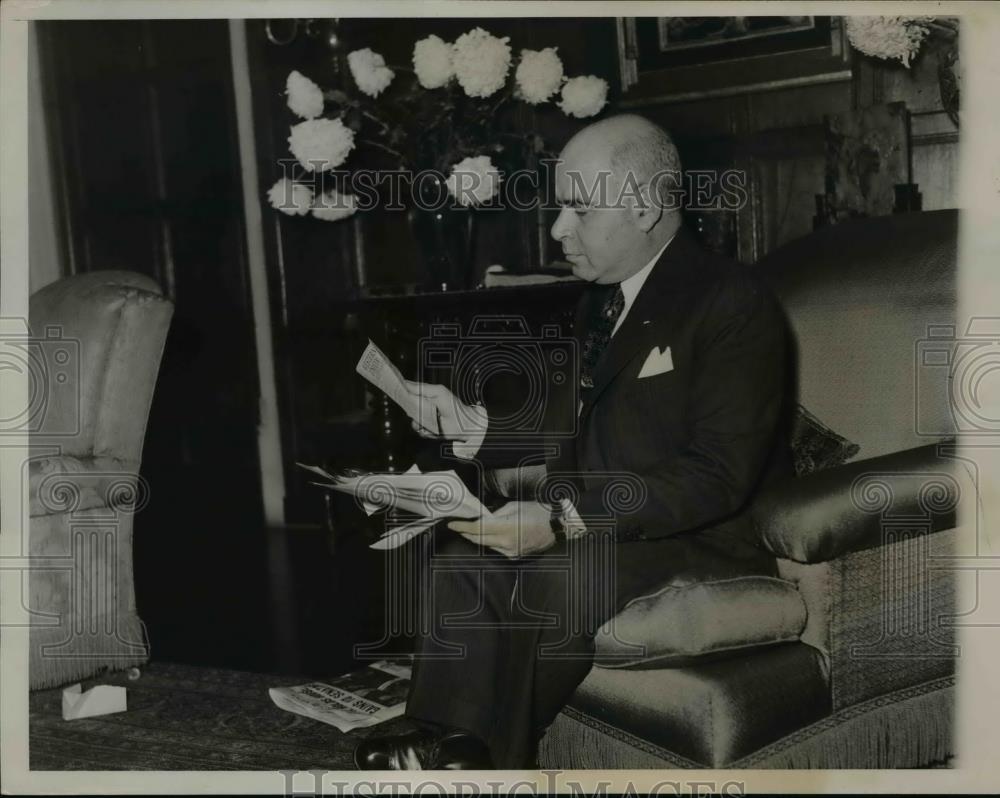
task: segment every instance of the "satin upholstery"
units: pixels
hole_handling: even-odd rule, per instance
[[[787,643],[738,657],[681,668],[664,668],[645,670],[618,670],[596,667],[576,692],[570,704],[576,710],[709,767],[720,767],[830,713],[830,698],[825,661],[819,651],[802,643]]]
[[[954,527],[961,485],[953,475],[955,459],[941,456],[937,445],[928,445],[817,472],[786,483],[759,496],[752,513],[755,526],[766,547],[777,556],[803,563],[817,563],[884,544],[885,517],[928,518],[928,523],[920,527],[926,534]]]
[[[933,330],[955,324],[958,211],[944,210],[847,221],[798,239],[768,254],[752,268],[774,290],[785,312],[794,345],[793,390],[796,400],[835,432],[861,447],[855,459],[861,460],[922,446],[954,435],[947,368],[928,366],[920,355]],[[948,346],[947,336],[930,347],[939,350]],[[955,329],[953,337],[963,337],[965,329]]]
[[[674,667],[699,659],[744,653],[748,650],[798,640],[806,622],[806,606],[794,585],[781,579],[765,576],[739,576],[732,578],[681,585],[669,584],[652,594],[634,599],[616,616],[603,625],[595,637],[595,665],[611,668],[651,668]]]

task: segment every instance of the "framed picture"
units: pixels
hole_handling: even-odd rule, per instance
[[[725,58],[724,52],[732,47],[727,46],[739,43],[742,49],[751,41],[755,45],[767,42],[771,52],[790,49],[789,33],[815,32],[828,23],[828,19],[809,16],[790,17],[758,16],[741,16],[737,17],[662,17],[656,19],[659,42],[659,51],[673,53],[684,50],[694,55],[695,62],[706,56],[714,60]],[[792,37],[801,40],[803,36]]]
[[[850,79],[850,75],[849,50],[840,17],[797,16],[745,16],[741,17],[638,17],[617,19],[619,62],[625,107],[736,94],[791,86]]]

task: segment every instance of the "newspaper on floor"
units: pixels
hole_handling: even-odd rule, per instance
[[[409,687],[411,669],[408,661],[399,662],[383,660],[371,664],[365,668],[326,682],[315,682],[297,686],[269,688],[269,695],[278,708],[334,726],[343,732],[375,725],[403,714]]]

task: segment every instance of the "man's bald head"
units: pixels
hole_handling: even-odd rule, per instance
[[[671,191],[679,185],[681,168],[679,155],[672,139],[664,129],[644,117],[633,114],[623,114],[604,119],[587,126],[572,137],[563,150],[563,158],[576,160],[582,157],[611,171],[621,186],[629,179],[635,185],[647,184],[655,179],[654,189],[664,209],[671,208]]]
[[[619,115],[591,124],[575,135],[562,150],[555,174],[556,199],[563,208],[552,228],[552,236],[562,244],[564,255],[572,263],[577,277],[601,283],[620,282],[638,271],[667,244],[681,224],[679,208],[668,200],[679,176],[680,165],[676,150],[668,134],[655,124],[637,115]]]

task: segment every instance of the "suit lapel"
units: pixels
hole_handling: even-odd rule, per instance
[[[574,321],[573,335],[576,340],[578,357],[582,356],[590,326],[616,286],[607,286],[590,284],[585,287]],[[563,438],[554,438],[547,441],[556,448],[558,453],[549,460],[548,467],[550,473],[566,472],[571,473],[576,471],[576,436]],[[581,417],[577,412],[577,400],[579,388],[579,378],[574,387],[572,411],[576,420],[547,418],[547,429],[564,428],[567,421],[578,425]],[[550,412],[557,412],[562,407],[561,403],[554,403]]]
[[[680,228],[649,274],[620,328],[611,340],[593,374],[594,386],[588,393],[581,411],[581,419],[587,413],[614,378],[636,357],[647,352],[640,344],[649,331],[643,322],[662,317],[666,299],[673,293],[697,277],[697,264],[700,250],[684,229]]]

